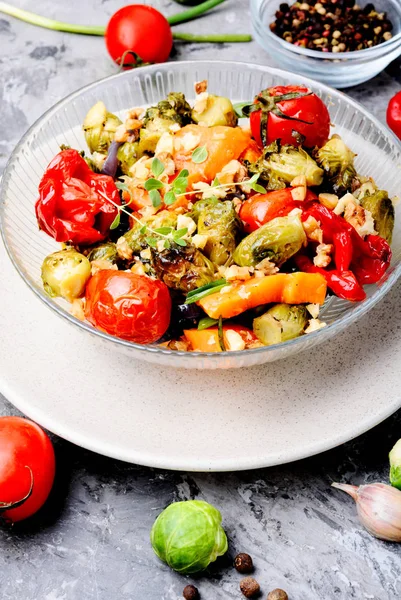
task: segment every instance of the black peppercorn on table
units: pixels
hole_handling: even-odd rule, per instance
[[[243,552],[251,555],[255,568],[252,574],[261,586],[263,597],[276,588],[285,589],[290,600],[327,600],[349,598],[360,600],[394,600],[401,597],[400,563],[401,547],[377,541],[359,527],[352,499],[329,488],[332,481],[346,479],[355,483],[387,480],[388,451],[401,434],[401,412],[362,437],[337,449],[307,460],[276,468],[233,474],[192,474],[162,471],[129,465],[90,453],[54,437],[58,466],[55,487],[47,504],[30,522],[0,531],[0,600],[178,600],[186,585],[195,585],[204,600],[241,599],[239,584],[244,575],[236,571],[232,564],[236,553]],[[114,73],[117,68],[108,60],[102,38],[80,37],[40,29],[0,15],[1,66],[0,71],[0,172],[17,141],[31,123],[59,99],[83,85]],[[172,572],[155,557],[149,543],[149,533],[156,515],[173,500],[203,498],[221,509],[230,545],[228,555],[210,568],[206,576],[184,578]],[[67,3],[19,0],[17,6],[66,21],[101,25],[123,2],[115,0],[71,0]],[[245,33],[250,30],[248,4],[243,0],[229,0],[210,15],[177,29],[194,33],[217,32]],[[383,121],[388,100],[401,87],[401,62],[396,62],[374,80],[347,92]],[[176,44],[174,59],[237,59],[273,65],[268,56],[254,43],[240,45]],[[179,10],[180,6],[168,0],[151,3],[167,14]],[[0,398],[1,414],[18,414],[5,399]],[[391,294],[401,294],[400,285]]]

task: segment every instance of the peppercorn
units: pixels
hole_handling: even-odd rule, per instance
[[[257,596],[260,592],[260,586],[258,582],[254,578],[250,577],[245,577],[247,578],[242,579],[240,583],[240,589],[243,595],[248,598],[252,598]]]
[[[183,593],[183,597],[187,600],[200,600],[200,595],[198,590],[195,586],[191,585],[188,585],[184,588]]]
[[[250,573],[252,572],[254,567],[253,565],[253,561],[250,555],[245,553],[240,553],[235,557],[234,562],[234,566],[236,570],[240,573]]]
[[[267,597],[267,600],[288,600],[288,596],[286,592],[284,590],[277,588],[269,593]]]

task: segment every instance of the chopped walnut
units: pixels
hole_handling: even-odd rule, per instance
[[[328,193],[321,193],[318,198],[320,203],[327,208],[333,210],[335,209],[339,201],[339,199],[337,195]]]
[[[146,273],[143,263],[141,261],[137,260],[130,270],[134,273],[138,275],[145,275]]]
[[[206,245],[208,240],[208,236],[207,235],[199,234],[195,234],[192,239],[192,242],[195,247],[199,249],[204,249]]]
[[[306,176],[303,174],[295,177],[290,183],[291,187],[305,187],[306,189],[307,183]]]
[[[307,220],[303,222],[303,227],[306,234],[308,240],[317,242],[321,244],[323,243],[323,231],[320,227],[320,222],[317,221],[313,216],[309,216]]]
[[[225,198],[227,194],[227,189],[214,187],[211,186],[205,182],[200,181],[193,184],[193,190],[199,190],[202,195],[202,199],[207,199],[212,197],[221,198]]]
[[[196,135],[190,132],[189,132],[180,138],[174,137],[174,145],[175,149],[179,151],[182,150],[187,153],[193,151],[199,144],[201,139],[199,135]]]
[[[140,107],[137,107],[130,109],[127,114],[128,119],[139,119],[140,116],[144,114],[145,110],[144,108]]]
[[[164,170],[163,172],[159,177],[160,181],[167,180],[169,176],[174,174],[176,170],[176,169],[174,161],[170,155],[166,153],[161,153],[157,155],[157,156],[164,166]]]
[[[240,351],[245,349],[245,342],[241,335],[235,330],[227,329],[224,336],[225,337],[226,345],[228,351]]]
[[[258,271],[259,273],[261,272],[265,275],[273,275],[279,271],[279,268],[272,262],[267,258],[265,258],[255,266],[255,275]]]
[[[189,343],[183,339],[179,340],[173,340],[165,342],[161,344],[159,344],[160,346],[161,347],[173,350],[185,352],[189,351],[190,349]]]
[[[294,187],[291,191],[291,195],[293,200],[296,201],[304,201],[306,197],[307,193],[307,188],[302,186],[297,186],[299,187]]]
[[[137,130],[141,128],[143,124],[142,120],[130,118],[126,120],[125,125],[126,128],[129,132]]]
[[[317,319],[320,311],[320,305],[318,304],[309,304],[305,306],[307,307],[306,308],[310,314],[314,319]]]
[[[164,132],[157,143],[155,151],[155,154],[159,159],[161,154],[165,154],[171,156],[173,155],[174,151],[174,140],[173,135],[167,132]]]
[[[150,172],[152,159],[146,156],[144,156],[134,163],[130,169],[130,175],[135,179],[139,180],[140,182],[144,182],[150,176]]]
[[[201,80],[203,81],[196,82],[194,86],[195,92],[198,95],[202,93],[202,92],[206,92],[208,88],[208,81],[206,80]]]
[[[195,222],[192,218],[185,214],[181,215],[180,213],[177,218],[177,230],[186,228],[188,230],[184,237],[188,237],[192,235],[196,230],[197,227]]]
[[[334,213],[338,215],[339,215],[343,214],[346,208],[350,203],[354,205],[360,204],[359,203],[359,202],[351,193],[347,193],[342,197],[340,198],[335,208],[334,209]]]
[[[91,263],[91,270],[92,276],[96,274],[98,271],[105,270],[118,270],[118,268],[116,264],[114,264],[107,260],[101,259],[97,259],[99,260],[93,260]]]
[[[141,258],[145,260],[150,260],[151,258],[151,253],[150,248],[143,249],[140,253]]]
[[[173,124],[169,126],[169,131],[173,133],[174,133],[178,132],[181,128],[182,127],[178,124],[180,123],[173,123]]]
[[[156,246],[158,252],[163,252],[163,251],[165,248],[165,241],[162,239],[157,241]]]
[[[116,130],[115,134],[114,141],[118,142],[123,143],[127,142],[130,135],[126,128],[125,124],[123,122]]]
[[[194,107],[194,111],[199,114],[201,114],[206,111],[208,105],[208,101],[209,95],[207,91],[203,91],[205,92],[202,92],[196,97]]]
[[[133,255],[133,252],[124,236],[123,236],[118,239],[116,244],[117,252],[120,258],[127,260],[131,260]]]
[[[230,184],[244,181],[247,178],[248,172],[245,166],[241,164],[238,160],[233,160],[226,164],[223,168],[221,172],[217,173],[216,177],[221,184]]]
[[[226,269],[225,274],[225,279],[228,281],[234,281],[236,280],[245,281],[251,278],[251,275],[248,267],[244,266],[245,267],[241,267],[233,265]]]
[[[70,310],[70,314],[76,318],[82,321],[85,321],[85,315],[84,310],[85,300],[83,299],[74,299],[71,304]]]
[[[361,237],[371,234],[375,234],[374,221],[372,215],[370,211],[366,210],[361,206],[355,203],[349,202],[346,207],[343,215],[345,220],[354,227]]]
[[[318,319],[311,319],[309,322],[308,326],[305,330],[304,333],[306,334],[314,332],[326,326],[327,324],[323,322]]]
[[[330,254],[332,253],[333,249],[333,245],[329,244],[324,244],[322,243],[317,246],[316,251],[316,255],[313,260],[315,266],[317,267],[324,268],[328,266],[331,262],[331,258]]]

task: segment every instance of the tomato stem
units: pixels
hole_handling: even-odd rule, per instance
[[[197,42],[222,43],[226,42],[227,43],[248,42],[252,41],[252,36],[247,34],[215,34],[203,35],[180,33],[174,33],[172,37],[176,40],[180,40],[190,42]]]
[[[30,487],[26,495],[21,499],[14,502],[4,502],[0,501],[0,512],[2,512],[16,508],[22,505],[32,495],[34,484],[34,479],[32,469],[27,465],[24,466],[29,470],[30,474]]]
[[[15,7],[5,2],[0,2],[0,12],[34,25],[53,30],[85,35],[104,36],[107,27],[101,26],[90,26],[66,23],[35,14],[29,11]],[[170,25],[175,25],[195,19],[206,12],[225,1],[226,0],[207,0],[199,5],[166,18]]]

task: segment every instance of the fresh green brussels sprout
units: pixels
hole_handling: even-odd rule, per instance
[[[387,240],[387,242],[391,244],[395,218],[395,213],[393,204],[386,191],[378,191],[372,194],[364,196],[360,201],[363,208],[371,212],[375,225],[375,229],[381,237]]]
[[[390,481],[391,485],[401,490],[401,438],[394,446],[389,454],[390,466]]]
[[[307,310],[304,306],[300,305],[277,304],[271,308],[265,313],[253,320],[253,330],[255,334],[262,343],[267,346],[283,342],[298,337],[303,333],[308,321]]]
[[[204,501],[194,500],[171,503],[157,518],[151,530],[151,543],[155,554],[171,568],[182,574],[196,573],[205,569],[220,556],[224,555],[228,548],[227,537],[221,524],[222,520],[221,514],[215,507]]]
[[[89,259],[73,249],[67,249],[55,252],[46,257],[42,265],[41,275],[45,292],[52,297],[61,297],[71,302],[75,299],[82,296],[87,282],[91,276],[91,265]]]
[[[318,164],[324,171],[332,187],[334,192],[338,194],[347,192],[352,190],[352,182],[356,179],[357,175],[354,165],[354,159],[355,155],[346,145],[340,136],[334,135],[324,146],[317,150],[315,157]]]
[[[285,217],[278,217],[270,221],[244,238],[235,250],[233,257],[234,262],[240,266],[255,266],[264,259],[267,258],[279,267],[290,258],[299,251],[306,241],[306,236],[299,215],[289,215]]]
[[[252,174],[259,174],[260,179],[268,190],[274,190],[283,188],[290,184],[294,178],[301,175],[305,175],[306,181],[308,187],[321,185],[323,178],[323,171],[312,157],[304,150],[300,147],[296,147],[288,145],[281,146],[279,142],[275,141],[264,149],[263,154],[255,163],[247,163],[248,170]]]
[[[181,127],[192,122],[191,113],[192,109],[186,100],[183,93],[175,93],[173,92],[168,94],[167,99],[160,101],[157,105],[147,109],[144,119],[144,127],[154,131],[158,130],[160,124],[160,120],[169,122],[166,131],[170,125],[177,122]],[[157,126],[155,128],[155,122]]]
[[[123,236],[126,240],[130,248],[134,254],[139,254],[144,249],[148,247],[146,240],[149,236],[149,232],[147,231],[143,232],[143,223],[153,229],[158,229],[162,227],[169,227],[174,229],[176,227],[177,219],[177,214],[171,211],[163,210],[152,216],[147,218],[142,218],[142,223],[135,222],[134,226]]]
[[[205,109],[199,113],[195,107],[192,111],[192,119],[195,123],[204,125],[208,127],[217,126],[223,126],[236,127],[238,123],[238,118],[231,102],[228,98],[220,96],[208,95]]]
[[[160,252],[152,247],[151,252],[151,263],[158,277],[170,288],[187,292],[207,284],[214,280],[215,270],[213,263],[196,248],[189,244],[185,247],[173,245],[169,248],[165,249]]]
[[[108,261],[113,264],[117,263],[118,257],[117,249],[115,244],[111,242],[103,242],[92,248],[88,256],[88,260],[91,262],[97,260],[104,260]]]
[[[239,232],[241,228],[241,223],[231,201],[222,202],[216,198],[201,200],[194,204],[192,215],[197,225],[198,234],[207,236],[207,242],[203,249],[205,255],[216,265],[227,265],[231,263]]]
[[[116,130],[122,123],[120,119],[115,115],[107,111],[105,104],[101,101],[99,101],[89,110],[84,120],[83,127],[87,144],[91,152],[99,152],[105,154],[114,138]]]
[[[126,142],[120,146],[117,152],[117,158],[119,162],[121,170],[125,175],[129,175],[130,169],[134,164],[140,157],[138,151],[138,142]]]

